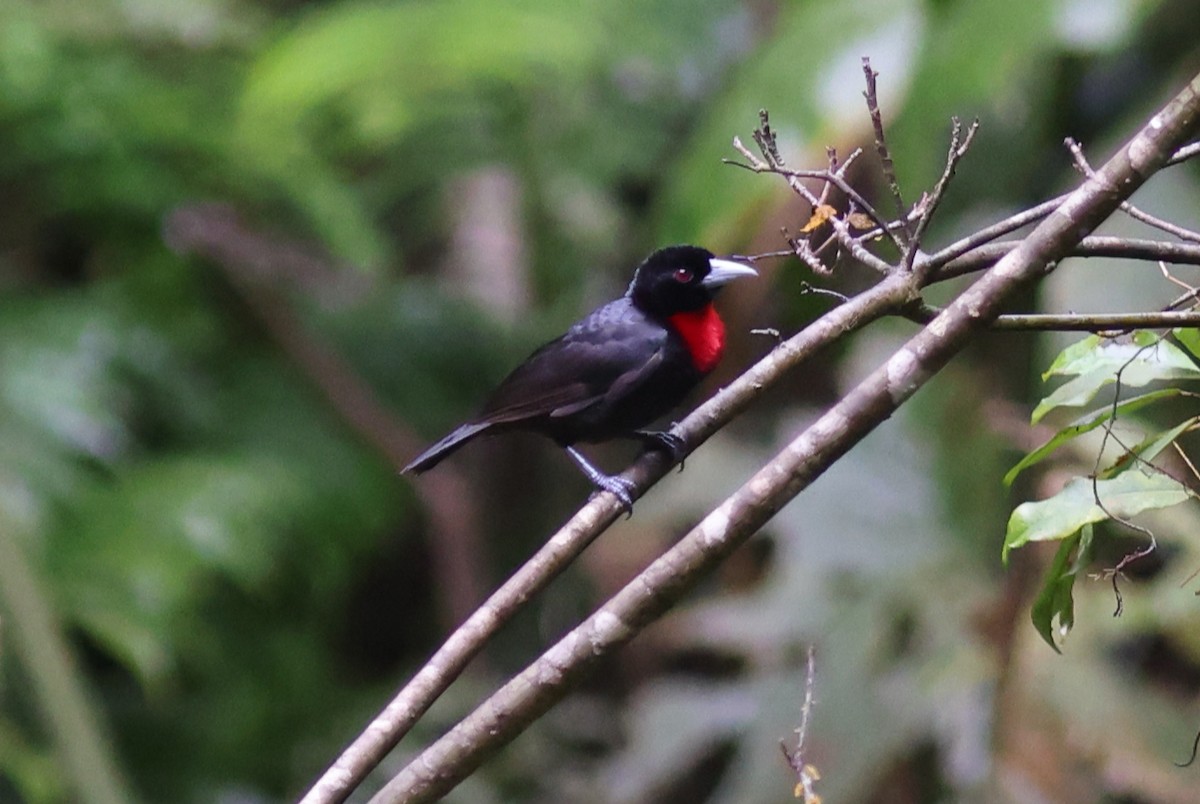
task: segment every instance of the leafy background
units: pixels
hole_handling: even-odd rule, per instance
[[[146,801],[280,801],[301,793],[478,596],[446,574],[411,482],[331,408],[255,311],[253,264],[201,258],[171,237],[178,210],[213,209],[323,267],[268,277],[290,312],[286,326],[342,356],[404,427],[431,440],[468,412],[506,368],[592,305],[619,292],[639,258],[663,242],[696,242],[722,253],[777,249],[779,225],[798,226],[807,214],[774,182],[719,164],[767,107],[792,165],[822,165],[826,144],[846,152],[868,140],[859,57],[869,55],[878,71],[898,173],[911,201],[938,175],[951,114],[980,118],[983,127],[930,236],[936,244],[1043,198],[1076,181],[1061,138],[1078,137],[1096,160],[1200,67],[1200,20],[1187,0],[869,0],[857,3],[647,0],[383,2],[8,0],[0,5],[0,561],[0,801],[96,800],[107,786]],[[1082,437],[1005,489],[1003,473],[1052,430],[1031,428],[1028,414],[1046,391],[1036,378],[1065,340],[1008,335],[989,336],[784,512],[699,593],[454,794],[453,801],[787,801],[794,783],[777,747],[799,723],[805,645],[817,645],[817,702],[808,747],[827,801],[1051,800],[1190,801],[1197,772],[1177,769],[1200,722],[1197,511],[1187,505],[1152,514],[1161,550],[1135,568],[1119,621],[1107,583],[1077,582],[1074,631],[1057,656],[1029,623],[1030,606],[1054,545],[1025,547],[1000,566],[1005,521],[1014,504],[1057,491],[1068,472],[1089,472],[1099,438]],[[639,568],[912,329],[901,323],[873,328],[799,372],[668,479],[508,630],[387,765],[401,761]],[[573,510],[587,490],[551,447],[513,436],[455,457],[485,513],[462,558],[491,588]],[[1024,304],[1051,310],[1151,309],[1176,295],[1152,265],[1067,263]],[[734,338],[727,373],[770,347],[751,327],[797,328],[826,303],[798,292],[806,270],[783,261],[725,299]],[[1200,220],[1200,174],[1186,166],[1154,179],[1137,202],[1187,226]],[[46,704],[70,702],[57,683],[84,688],[100,728],[62,728]],[[115,760],[116,780],[86,762],[81,793],[63,758],[90,739]],[[1094,569],[1110,565],[1137,542],[1099,524]],[[878,197],[878,178],[867,156],[855,182]],[[618,447],[599,454],[612,467],[630,456]],[[72,660],[53,659],[60,637]]]

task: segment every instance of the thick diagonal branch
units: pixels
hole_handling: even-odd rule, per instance
[[[681,540],[580,625],[407,766],[372,800],[376,803],[430,801],[446,793],[489,756],[512,739],[561,698],[602,657],[630,640],[647,624],[658,617],[843,454],[889,416],[999,314],[1003,301],[1023,286],[1037,280],[1164,163],[1195,127],[1200,108],[1200,75],[1124,147],[1058,207],[1025,240],[880,367],[812,425]]]
[[[304,796],[301,804],[327,804],[344,801],[448,687],[486,643],[528,599],[539,592],[620,515],[622,508],[612,495],[602,494],[592,499],[486,601],[448,639]],[[776,348],[726,388],[698,408],[675,428],[691,452],[729,421],[785,373],[828,344],[871,321],[893,312],[910,299],[904,282],[884,282],[830,312]],[[638,497],[670,469],[661,452],[647,452],[624,475],[636,483]]]

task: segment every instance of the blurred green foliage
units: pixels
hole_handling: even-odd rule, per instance
[[[149,801],[284,800],[305,789],[450,627],[437,616],[469,592],[446,587],[408,480],[339,416],[267,329],[236,273],[256,269],[189,255],[163,234],[172,211],[201,202],[227,204],[250,231],[281,235],[337,270],[267,276],[307,335],[344,357],[406,427],[428,438],[450,427],[529,348],[622,286],[639,258],[662,242],[692,241],[723,252],[777,249],[779,228],[807,218],[777,182],[719,164],[766,106],[790,164],[812,167],[868,141],[860,56],[873,58],[901,181],[911,203],[941,170],[949,114],[984,124],[930,236],[938,242],[1073,182],[1061,139],[1068,133],[1100,153],[1196,68],[1197,21],[1184,0],[873,0],[856,4],[658,0],[375,2],[6,0],[0,14],[0,537],[27,556],[36,600],[48,606],[75,659],[63,667],[38,666],[17,640],[26,603],[7,583],[0,599],[0,801],[100,800],[101,783],[66,770],[62,740],[98,740],[116,768],[115,788]],[[1127,793],[1167,799],[1184,784],[1169,776],[1138,784],[1108,772],[1108,760],[1158,766],[1180,754],[1192,725],[1171,704],[1192,693],[1200,654],[1194,599],[1177,587],[1198,559],[1184,544],[1129,592],[1125,619],[1109,623],[1107,587],[1075,583],[1075,632],[1060,666],[1027,623],[1034,559],[997,568],[1010,500],[999,478],[1016,457],[1002,425],[1006,406],[1029,406],[1037,341],[988,338],[784,514],[699,597],[648,634],[615,667],[501,755],[455,801],[780,801],[795,783],[777,752],[799,717],[805,643],[817,642],[817,710],[810,734],[828,800],[997,800],[1039,777],[1035,761],[1013,746],[1042,727],[1058,759],[1083,766],[1066,783],[1077,801]],[[882,326],[803,370],[668,480],[503,636],[471,681],[454,689],[403,750],[411,750],[471,703],[492,676],[517,667],[744,478],[802,421],[910,330]],[[469,552],[492,586],[587,494],[552,451],[513,438],[461,458],[486,515]],[[780,263],[736,310],[733,359],[745,362],[768,345],[742,333],[754,326],[796,327],[823,308],[797,293],[799,266]],[[1055,275],[1043,294],[1076,310],[1090,283],[1110,301],[1172,295],[1154,271],[1129,269],[1083,280]],[[57,672],[85,688],[103,724],[97,734],[57,729],[38,690]],[[1185,224],[1197,222],[1197,175],[1184,167],[1162,197],[1151,183],[1138,201]],[[463,260],[524,291],[507,319],[482,303]],[[1121,724],[1121,744],[1099,737],[1079,756],[1063,733],[1099,721]],[[507,204],[480,202],[476,180],[485,173],[517,188]],[[870,154],[854,179],[872,197],[880,190]],[[1194,523],[1175,512],[1171,534]]]

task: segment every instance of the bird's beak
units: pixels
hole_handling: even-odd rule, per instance
[[[700,282],[704,287],[710,289],[716,289],[734,280],[742,277],[757,276],[757,271],[750,267],[731,261],[714,258],[710,260],[710,273]]]

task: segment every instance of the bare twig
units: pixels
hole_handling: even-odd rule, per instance
[[[1113,428],[1117,420],[1121,395],[1123,372],[1145,352],[1156,347],[1161,340],[1161,336],[1154,343],[1148,344],[1136,350],[1115,374],[1115,389],[1108,419],[1104,425],[1104,435],[1098,448],[1091,478],[1091,485],[1094,501],[1108,518],[1147,537],[1148,544],[1125,555],[1114,567],[1104,570],[1101,575],[1111,580],[1116,603],[1113,617],[1120,617],[1123,612],[1123,598],[1119,586],[1119,579],[1123,577],[1123,570],[1132,563],[1154,552],[1157,546],[1155,534],[1149,529],[1113,513],[1100,498],[1098,482],[1100,475],[1100,466],[1107,443],[1111,439],[1117,441],[1126,454],[1132,454],[1131,450],[1122,443],[1115,434]],[[1138,460],[1153,469],[1159,468],[1139,457]]]
[[[842,303],[850,301],[849,297],[834,290],[814,286],[807,282],[801,282],[799,291],[801,296],[810,294],[831,296]]]
[[[1061,205],[1069,195],[1063,194],[1015,214],[953,243],[928,256],[925,261],[938,268],[974,250],[980,246],[1043,219]],[[1166,165],[1177,165],[1200,154],[1200,143],[1194,143],[1176,151]]]
[[[1200,327],[1200,312],[1148,312],[1144,313],[1102,314],[1008,314],[997,317],[991,324],[992,329],[1005,330],[1048,331],[1080,331],[1107,334],[1118,334],[1136,329],[1168,329],[1178,327]],[[919,323],[926,323],[940,313],[940,309],[931,305],[924,304],[906,308],[904,316]]]
[[[1191,473],[1193,481],[1200,481],[1200,473],[1193,462],[1176,441],[1172,442],[1172,446],[1177,456],[1188,468]],[[1187,432],[1193,431],[1196,427],[1188,428]]]
[[[1143,239],[1093,235],[1083,239],[1070,253],[1071,257],[1091,258],[1095,257],[1133,260],[1184,265],[1200,265],[1200,245]],[[926,279],[932,284],[986,269],[992,266],[1021,242],[1013,240],[975,245],[966,253],[949,261],[940,260],[941,253],[918,257],[917,264],[932,266]],[[1200,294],[1200,288],[1194,290],[1178,280],[1172,281],[1190,289],[1165,307],[1164,311],[1176,310],[1195,302]],[[753,262],[764,259],[796,256],[792,250],[780,250],[752,255],[737,255],[736,259]],[[932,271],[935,262],[939,267]]]
[[[22,705],[41,715],[39,725],[55,747],[57,782],[63,786],[61,797],[87,804],[119,804],[136,801],[116,755],[116,742],[87,688],[66,628],[56,607],[59,602],[42,581],[42,567],[25,551],[37,543],[18,531],[18,524],[4,506],[0,506],[0,610],[3,614],[4,644],[20,661],[27,680],[20,693]],[[22,798],[18,791],[7,795]]]
[[[1122,238],[1106,236],[1089,236],[1080,242],[1068,256],[1077,257],[1101,257],[1200,265],[1200,246],[1184,243],[1178,243],[1132,238]],[[1019,241],[1001,241],[1003,242],[974,245],[965,253],[948,261],[942,259],[943,251],[926,258],[919,258],[918,264],[929,264],[937,267],[929,272],[928,278],[930,282],[943,281],[989,267],[1014,248]],[[1186,298],[1176,303],[1175,308],[1183,305]]]
[[[883,175],[891,193],[896,208],[898,220],[904,221],[905,225],[897,233],[901,250],[905,248],[912,239],[913,232],[908,222],[908,209],[903,199],[893,160],[886,142],[885,131],[878,102],[876,79],[878,75],[872,68],[868,57],[862,57],[862,66],[866,83],[865,97],[874,133],[876,151],[880,161]]]
[[[753,133],[754,138],[759,147],[762,154],[767,163],[776,168],[783,168],[785,163],[778,149],[777,136],[770,126],[769,121],[769,115],[767,109],[760,109],[759,113],[760,125]]]
[[[781,344],[784,340],[779,330],[772,327],[767,327],[765,328],[754,328],[749,331],[752,335],[764,336],[772,339],[776,345]]]
[[[1175,277],[1170,271],[1164,261],[1160,260],[1158,264],[1160,271],[1165,279],[1175,285],[1184,289],[1185,293],[1183,298],[1189,298],[1194,299],[1199,289]],[[1175,309],[1182,305],[1177,299],[1165,308],[1165,310]]]
[[[745,163],[727,159],[722,162],[756,173],[771,173],[785,178],[793,191],[800,195],[815,209],[820,206],[820,199],[804,185],[801,179],[814,179],[835,185],[883,231],[887,233],[901,252],[904,247],[897,234],[898,228],[885,222],[873,206],[846,181],[843,174],[859,152],[852,153],[836,172],[824,170],[791,170],[769,164],[751,153],[736,136],[733,141],[733,147],[747,159]],[[882,274],[892,271],[892,266],[867,250],[862,244],[862,240],[851,233],[846,222],[837,216],[828,219],[838,235],[838,241],[857,259]]]
[[[983,245],[1026,226],[1042,220],[1059,208],[1069,195],[1064,194],[977,231],[951,244],[928,256],[925,261],[935,268],[939,267]]]
[[[1167,162],[1166,165],[1171,166],[1184,162],[1200,154],[1200,142],[1194,142],[1177,150]]]
[[[815,663],[813,645],[807,646],[807,656],[804,700],[801,709],[801,721],[795,732],[797,736],[795,750],[789,750],[785,742],[781,740],[780,745],[783,754],[790,767],[796,775],[797,781],[793,793],[794,797],[800,799],[805,804],[821,804],[821,798],[815,791],[815,782],[821,778],[817,768],[805,760],[807,733],[814,701]]]
[[[943,198],[950,181],[954,177],[958,163],[968,151],[979,126],[979,121],[976,117],[963,137],[960,120],[953,116],[951,140],[947,154],[946,165],[934,188],[925,201],[920,205],[921,211],[911,235],[909,247],[902,260],[905,270],[912,270],[925,232]]]
[[[1166,305],[1165,310],[1175,310],[1186,306],[1190,306],[1194,307],[1200,299],[1200,287],[1187,291],[1187,292]]]
[[[781,234],[792,250],[793,255],[797,257],[802,261],[815,273],[822,276],[827,276],[831,273],[831,269],[823,263],[819,256],[813,250],[807,238],[798,238],[792,235],[786,227],[781,227]]]
[[[861,152],[855,151],[842,165],[836,173],[825,170],[805,170],[773,169],[755,170],[755,172],[769,172],[788,179],[791,186],[815,207],[820,205],[820,200],[800,184],[795,180],[804,179],[813,179],[834,185],[859,209],[872,220],[881,232],[887,233],[898,249],[902,249],[903,245],[895,233],[900,227],[899,223],[887,223],[876,208],[845,180],[844,172]],[[745,169],[744,165],[736,165]]]
[[[788,169],[779,154],[773,132],[768,128],[765,136],[761,129],[754,132],[755,139],[763,153],[763,159],[756,156],[735,136],[732,141],[733,147],[746,159],[745,163],[723,158],[722,163],[757,173],[771,173],[787,179],[792,190],[801,195],[814,209],[824,204],[828,197],[830,184],[838,188],[854,204],[873,220],[881,230],[893,229],[880,214],[845,178],[845,173],[862,153],[860,149],[856,149],[842,162],[838,165],[836,151],[828,149],[829,168],[822,170],[798,170]],[[796,180],[813,179],[825,183],[819,198]],[[901,248],[900,242],[895,240],[896,248]]]
[[[838,155],[836,149],[832,147],[826,147],[827,167],[827,171],[832,175],[840,175]],[[826,182],[817,203],[822,205],[827,204],[834,184]],[[851,161],[855,158],[860,151],[856,150],[851,154]]]
[[[1122,202],[1120,209],[1132,218],[1181,239],[1200,244],[1200,234],[1160,218],[1144,211],[1129,202]],[[1084,154],[1081,145],[1074,138],[1068,137],[1063,141],[1072,154],[1076,166],[1085,176],[1091,176],[1093,171]]]

